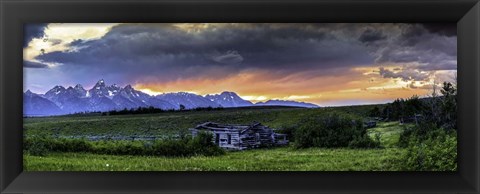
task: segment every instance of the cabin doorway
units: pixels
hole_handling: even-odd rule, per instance
[[[215,144],[218,145],[219,145],[220,139],[220,134],[216,133],[215,136],[216,134],[215,139]]]

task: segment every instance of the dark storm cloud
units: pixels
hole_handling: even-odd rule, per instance
[[[370,29],[368,29],[364,31],[359,38],[359,42],[360,41],[364,43],[368,43],[377,41],[386,39],[387,38],[381,31]]]
[[[440,35],[449,36],[456,36],[457,34],[457,28],[455,23],[425,23],[427,24],[423,24],[423,25],[428,31],[432,33],[436,33]]]
[[[29,61],[24,61],[23,63],[23,67],[26,68],[46,68],[49,66],[47,65],[42,63]]]
[[[397,73],[397,75],[392,75],[388,72],[384,72],[384,77],[391,77],[398,76],[405,80],[405,79],[410,78],[413,80],[423,80],[425,75],[419,75],[417,71],[412,71],[412,69],[423,71],[450,70],[457,70],[457,40],[451,31],[453,25],[449,25],[444,29],[439,25],[410,24],[401,27],[401,32],[397,38],[393,38],[387,46],[383,48],[378,48],[376,55],[376,63],[389,63],[404,64],[402,71]]]
[[[256,25],[228,25],[208,28],[198,32],[191,33],[177,28],[169,24],[124,24],[112,28],[110,32],[100,39],[88,41],[78,40],[69,45],[79,48],[76,52],[53,52],[38,56],[37,59],[46,62],[55,62],[78,68],[94,67],[92,74],[117,74],[124,73],[126,79],[150,79],[158,81],[168,81],[187,78],[224,77],[246,70],[256,69],[265,70],[271,70],[272,74],[281,75],[314,69],[330,68],[368,65],[373,63],[373,59],[360,42],[349,42],[344,40],[318,28],[298,28],[303,25],[289,26],[260,24]]]
[[[39,23],[37,24],[26,24],[24,27],[24,40],[23,47],[29,46],[28,45],[28,43],[34,38],[39,38],[44,36],[44,31],[47,27],[48,24],[44,23]]]

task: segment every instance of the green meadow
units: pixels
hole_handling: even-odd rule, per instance
[[[342,148],[336,149],[310,148],[298,150],[290,147],[282,147],[284,148],[263,149],[232,152],[219,156],[170,157],[136,156],[124,156],[102,155],[83,153],[55,153],[44,157],[24,155],[24,169],[28,171],[397,171],[402,169],[396,164],[403,150],[395,148],[383,149],[350,149]]]
[[[208,156],[169,157],[163,156],[123,155],[102,154],[83,152],[49,152],[43,155],[37,155],[24,152],[24,170],[29,171],[395,171],[402,170],[400,158],[406,150],[396,146],[403,128],[398,122],[379,122],[376,127],[368,129],[367,133],[373,139],[378,139],[382,145],[378,148],[297,148],[293,146],[294,142],[285,147],[264,148],[241,151],[227,151],[224,155]],[[250,123],[256,121],[276,129],[294,128],[308,116],[335,113],[353,115],[361,118],[372,108],[369,106],[352,106],[331,108],[311,109],[280,107],[246,108],[228,109],[208,111],[193,111],[171,112],[143,115],[104,116],[98,115],[33,118],[24,118],[25,138],[39,136],[58,137],[119,136],[169,136],[187,133],[187,129],[205,121],[210,121],[222,123]],[[100,143],[92,141],[91,144],[96,145]],[[116,145],[110,142],[104,145]]]

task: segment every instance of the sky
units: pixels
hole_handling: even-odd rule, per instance
[[[255,102],[272,99],[291,100],[314,103],[321,106],[332,106],[383,103],[399,98],[408,98],[414,95],[425,96],[431,93],[432,87],[445,81],[455,82],[457,71],[457,36],[455,23],[431,23],[427,24],[411,23],[256,23],[178,23],[118,24],[96,23],[81,24],[76,23],[25,24],[24,45],[24,92],[28,89],[36,93],[44,93],[56,85],[69,86],[81,84],[88,90],[101,78],[108,84],[131,85],[136,89],[152,95],[183,91],[202,95],[233,91],[243,98]]]

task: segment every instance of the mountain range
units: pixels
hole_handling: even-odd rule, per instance
[[[181,104],[187,109],[192,109],[200,107],[234,107],[257,106],[290,106],[312,108],[319,107],[311,103],[281,100],[270,100],[263,102],[253,103],[243,99],[235,93],[226,91],[219,94],[209,94],[205,96],[184,92],[168,93],[152,96],[143,92],[136,90],[129,84],[123,88],[115,84],[108,86],[102,78],[89,90],[84,89],[82,85],[78,84],[74,87],[65,87],[57,85],[44,94],[37,94],[28,90],[23,94],[24,106],[24,115],[29,116],[44,116],[70,114],[81,112],[89,112],[117,110],[151,106],[165,110],[180,109]]]

